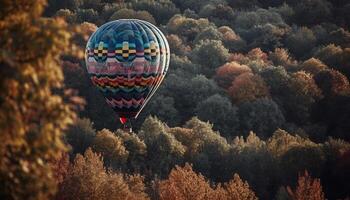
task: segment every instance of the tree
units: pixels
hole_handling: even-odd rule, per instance
[[[282,66],[286,68],[287,69],[293,69],[293,68],[296,63],[296,61],[291,58],[291,57],[288,50],[286,49],[280,48],[276,48],[273,52],[269,52],[269,58],[273,63],[276,66]]]
[[[315,57],[319,59],[326,64],[331,67],[340,67],[340,63],[343,52],[342,48],[333,44],[330,44],[317,50],[314,54]]]
[[[178,111],[175,107],[175,101],[173,97],[165,96],[158,94],[158,93],[153,96],[151,101],[150,101],[142,112],[139,117],[139,121],[143,121],[141,119],[146,117],[150,115],[155,115],[161,120],[172,126],[177,125],[180,121],[181,120],[180,115]]]
[[[185,164],[185,166],[183,167],[176,166],[171,172],[168,179],[160,182],[159,185],[159,195],[161,200],[200,200],[209,199],[213,192],[213,190],[210,186],[208,181],[200,174],[195,173],[192,168],[189,164]]]
[[[232,98],[233,102],[237,103],[241,103],[247,101],[252,101],[258,98],[267,97],[269,97],[269,91],[264,81],[259,75],[255,75],[251,73],[247,72],[249,73],[244,73],[240,75],[233,80],[232,85],[228,88],[228,92],[229,94]]]
[[[63,130],[73,122],[74,116],[73,107],[57,94],[63,93],[63,76],[58,61],[59,57],[63,52],[68,50],[68,43],[70,35],[66,30],[64,20],[41,18],[45,2],[33,0],[25,1],[5,1],[0,2],[0,45],[0,72],[3,77],[0,81],[0,123],[0,199],[48,199],[55,193],[56,184],[52,175],[53,171],[47,161],[58,157],[66,148],[62,140]]]
[[[284,104],[283,107],[285,109],[287,120],[290,120],[298,124],[307,124],[310,119],[311,110],[316,101],[322,97],[321,91],[316,84],[311,74],[309,74],[302,71],[298,71],[300,72],[293,73],[289,81],[288,88],[288,94],[284,97],[289,99],[282,100]]]
[[[264,139],[269,138],[276,129],[280,128],[284,125],[285,119],[281,111],[278,106],[273,100],[264,98],[260,99],[257,99],[254,101],[245,102],[239,105],[239,111],[240,128],[242,133],[246,134],[250,131],[252,131],[258,135],[259,137]]]
[[[155,18],[159,25],[160,24],[165,24],[171,17],[180,12],[180,11],[175,5],[172,1],[168,0],[160,1],[154,1],[142,0],[140,1],[134,1],[132,4],[133,9],[136,10],[143,10],[148,12]]]
[[[98,23],[99,17],[99,13],[93,8],[89,8],[85,9],[80,9],[76,10],[75,14],[76,16],[77,23],[89,22],[92,23]]]
[[[313,57],[303,62],[301,66],[301,70],[305,71],[306,72],[310,73],[314,75],[322,71],[327,69],[328,67],[321,61]]]
[[[53,171],[53,173],[55,180],[59,187],[61,186],[61,184],[64,180],[68,172],[69,164],[70,164],[69,157],[68,153],[62,153],[61,156],[50,161],[50,165]]]
[[[214,77],[215,81],[217,82],[219,86],[225,88],[225,89],[229,88],[232,84],[232,81],[238,76],[244,73],[251,72],[251,70],[248,66],[244,65],[240,65],[239,63],[233,61],[231,62],[225,63],[225,64],[216,69],[216,74]]]
[[[318,86],[322,91],[323,95],[327,97],[329,97],[339,95],[345,95],[350,94],[350,88],[349,81],[346,76],[345,76],[341,73],[338,71],[331,69],[329,70],[324,70],[316,74],[315,79],[315,81]]]
[[[147,149],[146,145],[135,133],[131,133],[118,129],[115,134],[120,138],[122,139],[123,143],[123,144],[128,152],[127,163],[126,171],[133,173],[140,172],[144,171],[146,167],[146,163],[145,165],[146,159]]]
[[[350,48],[347,48],[343,49],[339,46],[337,46],[333,44],[330,44],[326,46],[321,48],[316,51],[315,50],[314,56],[322,61],[329,66],[333,68],[338,70],[343,73],[348,77],[350,77],[350,67],[349,63],[350,57]]]
[[[230,200],[238,200],[242,199],[247,200],[256,200],[258,199],[253,191],[251,190],[247,181],[243,182],[239,176],[238,174],[234,174],[233,179],[232,179],[227,183],[225,183],[224,187],[227,192],[227,199]]]
[[[280,103],[282,97],[286,95],[286,88],[288,87],[290,76],[284,67],[280,66],[276,67],[272,66],[274,67],[268,67],[264,69],[259,73],[266,83],[269,88],[269,90],[273,99],[278,103]]]
[[[132,9],[124,8],[122,8],[114,13],[109,19],[111,22],[111,20],[126,19],[139,19],[147,21],[153,24],[156,24],[155,20],[151,14],[149,12],[145,11],[136,11]]]
[[[315,179],[311,178],[307,171],[305,171],[304,175],[299,175],[298,180],[298,184],[295,190],[294,191],[289,187],[287,187],[287,190],[293,200],[324,200],[325,198],[320,181],[319,179]]]
[[[235,13],[233,9],[225,3],[209,3],[202,7],[198,13],[200,17],[207,18],[212,22],[213,22],[217,25],[227,25],[231,23],[231,21],[233,21],[235,17]]]
[[[192,134],[189,140],[184,142],[189,145],[187,145],[187,150],[186,155],[194,165],[194,168],[215,181],[222,181],[224,178],[221,173],[225,170],[225,164],[222,162],[229,151],[230,147],[226,139],[212,129],[213,125],[208,122],[204,122],[200,120],[196,117],[194,117],[186,122],[183,128],[190,129]]]
[[[188,46],[187,46],[179,36],[175,34],[169,34],[171,35],[167,35],[167,39],[169,43],[170,48],[172,52],[173,53],[179,56],[188,54],[188,52],[192,49]]]
[[[202,18],[198,19],[188,18],[188,17],[177,14],[171,18],[167,24],[167,30],[171,33],[180,35],[187,39],[187,41],[193,41],[196,35],[211,25],[207,19]]]
[[[109,199],[114,200],[121,200],[134,199],[141,200],[148,199],[147,195],[146,195],[142,177],[138,175],[124,175],[120,173],[115,173],[110,171],[106,171],[101,156],[93,152],[92,152],[90,148],[85,152],[84,156],[78,154],[69,168],[68,174],[62,183],[62,185],[56,199],[80,199],[89,200],[98,199],[105,200]]]
[[[158,191],[159,196],[161,200],[209,200],[213,199],[230,200],[238,200],[242,199],[247,200],[256,200],[258,199],[250,188],[248,183],[241,180],[238,174],[234,174],[234,177],[227,183],[211,186],[204,176],[193,171],[192,166],[186,163],[184,167],[176,166],[171,172],[167,180],[160,181]]]
[[[212,77],[215,72],[215,69],[226,62],[229,55],[228,53],[228,49],[226,49],[223,45],[221,41],[215,40],[203,40],[197,44],[193,50],[193,61],[196,63],[200,64],[202,67],[201,72],[208,77]]]
[[[75,121],[74,125],[70,126],[68,130],[66,132],[65,138],[69,145],[71,145],[73,153],[75,154],[79,153],[81,154],[85,152],[87,148],[91,146],[94,138],[95,138],[96,134],[96,130],[93,128],[93,124],[89,119],[85,118],[81,119],[79,118]]]
[[[295,1],[291,0],[289,0],[289,2],[293,2],[292,5],[293,6],[295,11],[294,20],[295,23],[304,25],[319,24],[323,22],[326,22],[330,20],[332,15],[332,4],[327,1],[323,0],[313,0],[307,1],[300,3],[295,3]]]
[[[198,33],[194,40],[194,44],[198,44],[201,40],[218,40],[222,41],[223,40],[223,36],[221,32],[218,31],[216,27],[211,26]]]
[[[139,132],[140,137],[145,143],[147,147],[147,156],[146,158],[147,162],[146,164],[148,168],[153,175],[158,175],[161,177],[165,177],[176,164],[181,164],[183,161],[183,157],[185,152],[185,148],[173,135],[169,134],[167,126],[157,119],[158,118],[148,117],[144,122]]]
[[[235,18],[234,25],[235,30],[237,29],[241,37],[245,38],[245,35],[240,33],[244,33],[244,30],[248,30],[251,29],[256,26],[268,24],[267,23],[274,25],[280,26],[281,25],[285,25],[285,24],[281,16],[277,13],[268,11],[269,10],[259,8],[255,11],[247,11],[249,12],[242,11],[237,13],[237,17]]]
[[[66,22],[71,23],[75,23],[77,21],[77,17],[75,13],[68,9],[61,9],[56,12],[56,16],[59,17],[63,18]]]
[[[99,153],[104,157],[106,166],[109,167],[116,169],[124,168],[128,157],[129,153],[124,146],[121,138],[117,136],[113,133],[106,129],[102,129],[104,130],[99,131],[93,141],[92,147],[95,152]]]
[[[218,28],[218,30],[223,36],[222,35],[223,39],[222,40],[226,48],[228,48],[230,51],[237,52],[245,50],[246,46],[246,41],[245,41],[229,27],[227,26],[222,26]]]
[[[203,121],[208,121],[213,124],[214,129],[219,130],[223,135],[227,137],[231,137],[237,134],[238,124],[237,107],[233,106],[232,105],[229,99],[220,95],[216,94],[204,100],[197,105],[195,112],[199,119]]]
[[[286,39],[286,43],[285,41],[286,46],[290,51],[294,55],[298,58],[307,57],[307,56],[311,50],[315,47],[316,42],[316,38],[312,31],[306,27],[303,27],[299,28],[295,28],[289,35]]]
[[[181,74],[179,75],[168,76],[165,82],[165,87],[167,88],[166,93],[167,96],[172,96],[175,100],[175,107],[181,115],[182,120],[186,120],[193,116],[194,109],[195,109],[197,104],[204,99],[208,98],[208,97],[218,93],[223,93],[213,80],[209,79],[202,75],[193,76],[188,79],[184,77]]]

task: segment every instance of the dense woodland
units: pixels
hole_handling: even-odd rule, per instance
[[[3,0],[0,5],[0,89],[0,199],[27,199],[88,200],[105,199],[128,200],[134,199],[171,200],[314,200],[350,198],[350,31],[350,2],[346,0],[124,0],[18,0]],[[166,35],[171,48],[171,60],[169,70],[164,82],[137,120],[133,121],[133,133],[123,131],[117,117],[91,82],[85,68],[84,55],[86,42],[91,34],[101,25],[109,21],[125,18],[135,18],[148,21],[159,27]]]

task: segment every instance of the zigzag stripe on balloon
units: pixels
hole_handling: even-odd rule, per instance
[[[121,91],[124,92],[128,93],[133,92],[137,92],[139,93],[147,91],[150,88],[148,87],[135,87],[131,88],[123,87],[114,88],[109,86],[103,87],[101,87],[97,85],[98,89],[103,92],[105,93],[110,92],[114,94],[115,93],[117,93]]]
[[[128,108],[132,107],[136,108],[142,105],[144,101],[144,98],[136,99],[134,99],[134,98],[130,100],[122,99],[121,100],[111,99],[106,98],[106,102],[113,107],[123,108],[124,107]]]
[[[137,86],[146,86],[152,83],[157,77],[158,76],[141,77],[137,77],[129,78],[121,76],[113,78],[105,77],[101,77],[91,76],[91,79],[94,84],[100,86],[100,87],[109,86],[117,87],[118,86],[130,86],[128,87]]]

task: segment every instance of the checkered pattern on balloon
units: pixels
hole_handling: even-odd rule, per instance
[[[161,83],[168,69],[170,53],[168,43],[163,33],[155,26],[147,22],[140,20],[131,20],[130,19],[113,21],[103,25],[90,37],[86,49],[86,66],[92,82],[101,91],[107,102],[119,116],[122,123],[131,118],[136,118],[150,99]]]

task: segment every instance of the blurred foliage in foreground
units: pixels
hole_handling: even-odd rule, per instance
[[[5,0],[0,3],[0,61],[1,65],[0,124],[0,199],[218,199],[230,199],[239,200],[252,199],[301,200],[342,199],[349,197],[350,179],[350,135],[350,87],[349,83],[350,71],[350,3],[345,0],[272,1],[266,0],[160,0],[49,0],[45,9],[45,0],[9,1]],[[167,36],[172,50],[170,69],[164,83],[134,125],[135,133],[126,133],[120,130],[117,118],[89,81],[82,58],[87,39],[102,23],[121,18],[136,18],[146,20],[160,27]],[[73,112],[84,103],[77,95],[86,99],[85,109]]]

